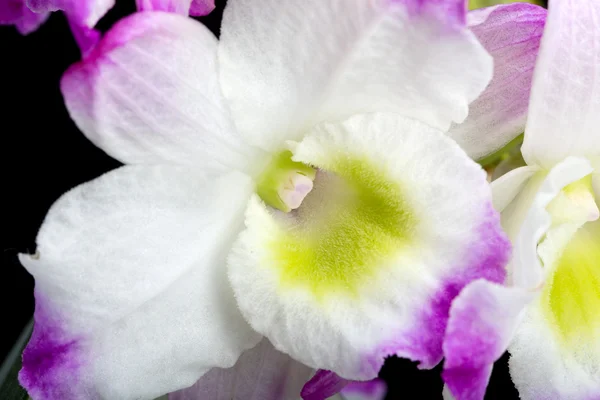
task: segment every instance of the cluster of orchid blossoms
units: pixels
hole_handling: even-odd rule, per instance
[[[20,254],[20,262],[35,277],[35,327],[23,357],[19,380],[33,399],[152,399],[166,394],[175,399],[382,399],[386,389],[376,378],[385,358],[394,355],[416,361],[427,370],[444,361],[445,399],[483,400],[493,363],[508,349],[511,376],[523,400],[596,400],[600,398],[600,4],[599,0],[550,0],[548,10],[531,4],[517,3],[468,11],[464,0],[229,0],[225,8],[219,41],[207,28],[187,15],[208,14],[215,5],[195,0],[138,0],[138,12],[119,21],[103,37],[93,28],[111,1],[8,1],[0,18],[28,32],[45,19],[44,11],[63,10],[82,49],[82,60],[65,71],[60,85],[70,116],[90,141],[126,165],[69,191],[53,205],[39,231],[36,254]],[[523,132],[523,164],[490,183],[479,161],[504,148]]]

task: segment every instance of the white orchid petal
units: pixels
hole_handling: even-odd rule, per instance
[[[491,183],[494,205],[497,211],[502,212],[515,198],[521,191],[530,179],[538,170],[538,168],[525,166],[511,171]]]
[[[514,254],[511,262],[513,266],[512,275],[514,285],[525,288],[534,288],[543,283],[545,274],[538,258],[538,244],[551,226],[551,217],[546,208],[565,186],[590,174],[593,170],[588,160],[574,157],[569,157],[551,170],[545,178],[536,194],[532,204],[529,208],[517,235],[514,241]]]
[[[38,234],[36,256],[20,255],[21,262],[35,278],[36,307],[34,332],[24,353],[20,381],[33,398],[88,399],[149,399],[191,385],[211,367],[231,367],[243,351],[255,345],[260,338],[241,317],[226,277],[225,258],[235,237],[241,228],[245,206],[253,187],[251,180],[242,174],[234,173],[218,178],[210,178],[186,168],[163,166],[126,166],[72,190],[59,199],[50,210]]]
[[[523,322],[517,332],[509,350],[511,354],[510,363],[511,376],[523,400],[536,400],[542,398],[584,400],[595,399],[600,392],[600,316],[600,263],[600,221],[586,223],[582,227],[568,226],[548,233],[544,243],[554,248],[541,251],[545,269],[549,269],[547,282],[540,297],[528,308]]]
[[[549,13],[535,70],[529,113],[522,151],[525,159],[529,165],[538,165],[548,169],[568,156],[600,157],[600,1],[554,0],[549,3]]]
[[[221,80],[223,91],[230,103],[237,126],[251,143],[269,150],[277,149],[285,139],[296,140],[315,123],[343,119],[362,112],[393,112],[418,119],[445,132],[452,122],[462,122],[467,116],[468,106],[484,89],[492,76],[492,60],[466,26],[466,8],[463,0],[446,0],[426,2],[419,0],[388,1],[342,0],[311,0],[297,1],[263,0],[258,8],[252,0],[229,0],[224,12],[220,46]]]
[[[190,18],[165,12],[140,12],[123,19],[111,28],[91,54],[82,61],[70,67],[62,78],[61,87],[70,116],[86,136],[96,145],[118,160],[130,164],[149,164],[166,163],[195,166],[204,170],[227,171],[233,168],[246,172],[251,169],[259,153],[243,142],[236,131],[219,87],[217,65],[217,40],[207,28]]]
[[[368,114],[356,116],[342,123],[319,125],[295,147],[294,160],[319,168],[314,187],[298,210],[288,214],[269,209],[255,196],[247,209],[246,226],[229,259],[229,277],[242,313],[256,330],[268,337],[275,347],[307,365],[332,371],[346,379],[367,380],[375,377],[386,356],[393,354],[421,361],[421,368],[431,368],[441,360],[441,343],[451,300],[470,280],[480,277],[502,283],[509,247],[491,203],[491,195],[484,171],[443,133],[419,122],[393,114]]]

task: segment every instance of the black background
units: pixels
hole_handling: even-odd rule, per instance
[[[2,104],[0,108],[0,122],[2,165],[2,244],[3,254],[0,274],[1,318],[0,361],[4,358],[33,313],[33,280],[16,259],[19,252],[33,253],[35,246],[35,236],[44,216],[51,205],[62,193],[79,184],[90,180],[121,165],[92,145],[78,130],[67,114],[59,88],[59,80],[64,71],[81,57],[62,13],[55,13],[39,30],[26,36],[22,36],[11,26],[0,26],[0,71]],[[419,371],[413,362],[392,358],[387,361],[380,374],[389,384],[389,399],[441,399],[442,383],[440,376],[441,366],[429,371]],[[495,367],[485,400],[504,400],[519,399],[508,374],[506,354]],[[100,21],[99,28],[105,32],[117,19],[134,12],[134,0],[117,0],[118,5]],[[217,34],[225,1],[217,1],[217,9],[208,16],[199,19]]]

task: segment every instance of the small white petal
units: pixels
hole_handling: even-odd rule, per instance
[[[494,202],[494,206],[497,211],[502,212],[515,198],[518,195],[529,180],[538,170],[538,168],[525,166],[511,171],[491,183],[493,198]]]

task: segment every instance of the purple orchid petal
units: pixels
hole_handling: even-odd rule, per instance
[[[25,0],[3,0],[0,4],[0,25],[15,25],[16,28],[21,34],[26,35],[38,29],[39,26],[46,21],[49,16],[49,12],[43,12],[37,13],[30,10],[25,3]]]
[[[340,393],[344,400],[382,400],[385,398],[387,391],[387,384],[382,380],[377,378],[369,381],[354,381],[348,384]]]
[[[92,29],[100,19],[105,15],[108,10],[114,6],[115,0],[27,0],[27,5],[33,12],[51,12],[61,10],[65,12],[69,18],[78,25],[85,26]]]
[[[125,166],[71,190],[55,203],[46,217],[37,237],[37,253],[33,255],[19,254],[20,263],[35,277],[36,304],[34,332],[24,352],[19,381],[34,399],[78,400],[83,399],[150,399],[190,386],[213,367],[232,367],[244,351],[255,346],[262,339],[245,322],[239,312],[227,283],[225,257],[236,232],[235,225],[242,225],[244,208],[253,186],[251,179],[240,174],[208,177],[193,169],[164,166]]]
[[[306,383],[302,389],[301,394],[303,400],[324,400],[340,392],[345,386],[351,382],[351,381],[340,377],[332,371],[322,370],[318,370],[314,376]]]
[[[99,42],[101,37],[101,33],[94,29],[83,26],[78,25],[69,18],[67,18],[72,33],[77,44],[81,52],[83,58],[87,57],[92,51]]]
[[[524,131],[535,64],[545,23],[547,12],[544,8],[532,4],[516,3],[471,11],[468,16],[469,26],[481,43],[494,59],[494,76],[484,93],[469,105],[469,114],[466,120],[460,124],[453,124],[448,134],[474,159],[480,159],[500,149]]]
[[[445,358],[443,377],[449,390],[456,400],[483,400],[493,364],[506,350],[520,319],[521,313],[525,307],[535,296],[536,292],[518,288],[508,288],[483,280],[478,280],[468,285],[453,302],[443,347]]]
[[[209,14],[215,7],[214,0],[136,0],[136,4],[139,11],[162,11],[175,13],[183,15],[202,16]]]
[[[214,11],[215,5],[214,0],[192,0],[189,14],[193,16],[203,16],[209,14],[213,9]]]
[[[29,395],[34,398],[47,399],[53,398],[70,399],[83,394],[81,387],[75,379],[67,389],[61,382],[64,376],[79,376],[82,368],[88,361],[88,355],[83,349],[81,339],[72,337],[64,327],[63,318],[58,314],[52,313],[45,298],[36,290],[35,295],[36,301],[34,317],[35,325],[29,342],[22,355],[22,367],[18,377],[20,384],[28,389]]]

